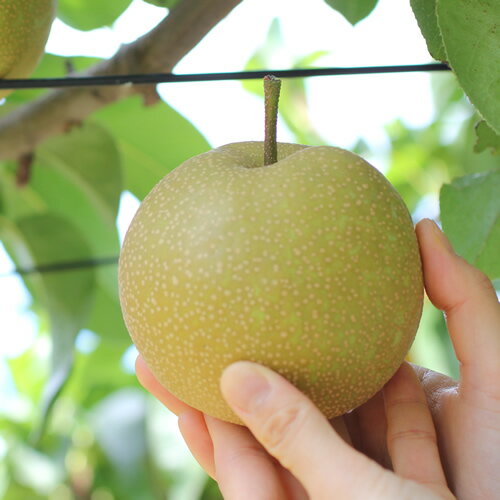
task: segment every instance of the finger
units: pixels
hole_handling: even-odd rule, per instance
[[[355,448],[375,461],[384,467],[390,469],[392,468],[387,448],[386,439],[387,428],[383,394],[380,390],[375,396],[365,403],[345,416],[348,426]]]
[[[334,418],[330,420],[330,424],[335,431],[344,441],[352,446],[353,444],[349,431],[346,420],[345,420],[344,416],[339,416]]]
[[[147,366],[143,358],[139,355],[136,360],[135,367],[136,371],[136,375],[141,385],[152,394],[170,410],[177,415],[192,408],[174,396],[161,385]]]
[[[448,376],[421,366],[411,363],[410,363],[426,395],[428,405],[431,411],[431,414],[438,413],[442,402],[442,396],[444,392],[455,391],[459,385],[457,381]]]
[[[267,499],[286,500],[287,496],[280,479],[276,464],[273,459],[255,439],[246,427],[220,421],[212,417],[206,416],[206,421],[214,447],[215,474],[217,482],[225,500],[242,500]]]
[[[387,422],[387,445],[395,473],[403,477],[421,483],[439,486],[447,486],[437,446],[436,433],[424,391],[413,369],[406,362],[399,369],[383,389]]]
[[[428,296],[435,306],[445,312],[449,331],[458,358],[461,364],[464,383],[471,383],[475,389],[487,385],[491,385],[491,381],[497,381],[494,385],[495,396],[500,396],[500,362],[500,306],[492,284],[486,276],[454,253],[448,241],[436,224],[425,218],[416,227],[422,256],[425,284]]]
[[[225,369],[221,381],[221,390],[228,402],[268,452],[272,455],[299,480],[312,498],[325,498],[325,491],[335,491],[338,498],[353,498],[357,495],[370,494],[367,486],[383,480],[384,470],[367,458],[357,452],[339,437],[321,412],[299,391],[282,377],[268,369],[250,362],[238,362]]]
[[[189,409],[179,415],[178,424],[182,435],[191,453],[208,475],[215,479],[214,450],[212,440],[207,427],[204,416],[202,413],[194,409]]]

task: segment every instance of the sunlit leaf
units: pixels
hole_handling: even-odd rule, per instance
[[[500,134],[500,33],[498,26],[500,15],[500,2],[496,0],[438,0],[437,7],[438,21],[447,55],[447,59],[457,77],[460,84],[478,111],[495,132]]]
[[[43,393],[44,385],[46,381],[48,367],[45,356],[40,353],[40,342],[34,342],[32,346],[25,352],[21,355],[9,360],[8,364],[15,382],[15,387],[23,397],[27,398],[34,409],[38,403]],[[8,327],[3,330],[4,335],[15,334]],[[16,412],[16,408],[12,408],[12,411]],[[33,417],[32,412],[28,416]]]
[[[90,30],[106,26],[111,26],[116,19],[123,13],[130,4],[132,0],[115,0],[111,1],[93,0],[59,0],[58,11],[57,15],[64,22],[76,29],[83,30]]]
[[[71,397],[85,408],[89,409],[111,393],[126,385],[138,385],[137,379],[134,374],[126,373],[123,368],[122,359],[125,351],[130,345],[130,341],[117,342],[106,339],[99,339],[96,349],[88,354],[77,353],[74,372],[65,390],[65,395]]]
[[[170,9],[174,7],[175,5],[179,3],[180,0],[143,0],[147,3],[160,7],[165,7]]]
[[[189,158],[210,149],[209,144],[192,124],[162,101],[154,106],[145,107],[139,97],[133,97],[109,106],[95,114],[93,118],[106,125],[109,131],[113,133],[120,152],[123,163],[124,175],[124,188],[132,193],[141,200],[161,178],[178,165]]]
[[[443,228],[450,239],[457,253],[487,274],[492,280],[500,278],[500,168],[481,174],[476,174],[459,178],[450,183],[443,186],[440,195],[441,217]]]
[[[434,59],[442,61],[446,61],[446,54],[443,43],[437,17],[436,8],[436,0],[410,0],[411,6],[422,34],[424,36],[429,52]]]
[[[456,161],[456,157],[451,149],[442,145],[440,138],[441,130],[440,121],[420,130],[408,128],[401,120],[397,120],[386,127],[391,143],[391,148],[389,168],[385,174],[401,195],[412,213],[416,209],[421,199],[427,195],[437,193],[442,183],[452,176],[463,175],[462,165]]]
[[[93,307],[86,327],[92,331],[107,339],[129,342],[129,335],[124,323],[119,301],[118,297],[117,276],[117,267],[114,266],[108,271],[114,275],[114,288],[99,286],[96,289],[96,297],[94,307]]]
[[[19,482],[10,481],[4,493],[5,494],[4,498],[10,500],[25,500],[28,498],[31,500],[46,500],[47,496],[43,493],[39,493],[35,491],[31,488]]]
[[[97,257],[117,256],[119,249],[119,241],[116,226],[116,220],[122,185],[121,160],[114,139],[100,124],[86,123],[80,127],[75,128],[69,133],[53,137],[41,145],[32,168],[32,175],[28,184],[22,189],[18,189],[15,184],[15,164],[8,164],[0,172],[0,191],[3,195],[6,213],[13,219],[35,213],[51,212],[70,220],[84,236],[92,249],[92,254]],[[116,289],[116,278],[112,267],[100,266],[98,270],[98,279],[113,293]]]
[[[58,171],[79,189],[99,211],[103,218],[114,221],[117,214],[122,184],[119,153],[113,137],[100,125],[91,123],[87,123],[75,128],[69,133],[53,137],[41,146],[37,155],[41,163],[48,165],[54,170]]]
[[[53,461],[50,456],[23,443],[17,443],[12,451],[9,458],[12,464],[13,474],[24,487],[32,489],[24,498],[33,499],[39,498],[37,493],[41,495],[41,498],[47,498],[64,477],[64,466],[60,463]],[[13,497],[3,497],[9,500]]]
[[[463,174],[475,174],[484,172],[488,170],[493,170],[498,168],[499,164],[498,156],[492,154],[491,149],[487,148],[480,152],[475,149],[477,145],[478,138],[474,129],[478,119],[477,115],[473,115],[471,118],[463,123],[459,134],[454,142],[446,147],[462,168]]]
[[[365,18],[370,14],[377,4],[377,0],[325,0],[327,4],[339,12],[353,25]]]
[[[495,133],[489,125],[484,121],[482,121],[477,124],[475,128],[477,136],[477,141],[473,149],[477,152],[482,152],[488,149],[492,154],[496,155],[500,154],[500,135]]]

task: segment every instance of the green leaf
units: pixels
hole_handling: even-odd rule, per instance
[[[325,0],[327,4],[339,12],[353,25],[354,25],[369,15],[373,10],[377,4],[377,0]]]
[[[86,123],[66,134],[55,137],[40,146],[33,168],[29,184],[22,189],[15,187],[15,164],[4,165],[0,177],[1,197],[4,202],[4,210],[10,222],[18,220],[32,220],[37,217],[50,217],[63,220],[79,234],[74,241],[84,240],[79,246],[82,251],[78,253],[57,238],[52,238],[48,232],[46,242],[57,246],[52,252],[53,262],[93,257],[114,256],[119,253],[119,242],[115,222],[122,188],[121,159],[114,140],[101,124]],[[52,386],[45,390],[45,406],[47,414],[56,395],[57,385],[61,384],[69,372],[74,337],[80,329],[94,324],[96,315],[100,318],[98,333],[116,338],[119,334],[124,341],[128,341],[128,336],[120,324],[117,288],[116,265],[88,269],[97,284],[92,286],[92,295],[96,295],[96,301],[86,312],[85,317],[76,315],[75,319],[81,319],[77,327],[73,328],[70,341],[67,345],[58,340],[68,320],[63,317],[61,326],[57,326],[58,311],[49,311],[52,323],[57,323],[50,329],[58,335],[53,344],[67,357],[65,363],[59,362],[59,379],[54,375],[51,380]],[[46,308],[46,295],[57,301],[51,289],[46,293],[33,285],[30,289],[35,300]],[[109,300],[97,303],[102,295]],[[9,248],[11,255],[16,255],[13,249]],[[106,319],[112,322],[106,327]],[[58,359],[65,357],[56,353]],[[103,308],[108,307],[107,313]]]
[[[113,137],[100,124],[86,123],[67,134],[55,136],[41,146],[38,155],[41,162],[51,166],[55,170],[57,170],[79,188],[98,209],[102,217],[114,221],[117,214],[122,184],[119,153]]]
[[[170,171],[184,161],[193,156],[209,150],[210,146],[200,133],[183,117],[162,101],[154,106],[145,107],[139,97],[132,97],[109,106],[94,114],[93,118],[106,126],[114,135],[122,157],[124,173],[124,188],[132,193],[140,199],[144,198],[156,183]]]
[[[65,78],[69,73],[82,71],[102,60],[94,57],[85,57],[81,56],[75,57],[66,57],[45,53],[40,63],[32,75],[32,78]],[[19,89],[8,96],[8,103],[22,104],[32,100],[48,91],[45,89]]]
[[[41,423],[38,429],[37,438],[43,432],[52,406],[71,373],[73,361],[73,349],[76,336],[86,323],[92,305],[95,282],[95,274],[92,268],[73,270],[61,270],[24,276],[24,280],[29,289],[36,295],[49,317],[52,342],[51,373],[46,385],[41,404]],[[63,217],[48,213],[20,218],[15,223],[0,217],[0,228],[2,240],[17,266],[23,267],[40,266],[85,259],[91,257],[91,251],[84,237],[76,227]]]
[[[485,120],[496,133],[500,134],[500,33],[498,26],[500,15],[500,2],[496,0],[438,0],[437,7],[438,21],[449,64],[456,75],[459,82],[471,101]]]
[[[101,285],[96,288],[95,297],[95,302],[90,315],[86,328],[98,334],[107,340],[121,343],[122,342],[130,343],[130,338],[124,322],[119,301],[118,290],[117,266],[109,267],[109,271],[114,278],[114,290],[110,286],[105,287]]]
[[[446,62],[446,51],[445,51],[438,23],[436,8],[436,0],[410,0],[411,6],[422,34],[424,36],[429,52],[434,59]]]
[[[80,403],[84,407],[88,409],[112,392],[119,389],[125,385],[137,385],[137,380],[135,375],[125,372],[123,365],[123,356],[126,350],[130,346],[130,342],[110,342],[104,339],[99,342],[95,350],[88,354],[77,353],[74,371],[71,379],[65,389],[65,395]]]
[[[215,480],[208,476],[207,476],[205,484],[201,495],[199,500],[223,500],[223,498],[217,483]]]
[[[450,184],[443,185],[440,195],[441,217],[443,228],[450,239],[457,253],[484,272],[493,280],[500,279],[500,168],[480,174],[474,174],[456,179]]]
[[[48,202],[55,213],[62,213],[57,207],[64,205],[64,210],[83,233],[92,248],[93,255],[99,258],[117,256],[119,251],[119,241],[116,224],[123,182],[120,156],[114,138],[99,124],[87,123],[68,134],[54,137],[39,149],[39,167],[35,186]],[[116,264],[97,267],[98,280],[111,293],[116,293]],[[60,197],[64,195],[64,203],[59,203]]]
[[[45,383],[47,379],[47,368],[45,356],[40,353],[39,345],[35,341],[24,353],[17,357],[8,360],[8,365],[14,380],[16,388],[23,397],[27,398],[34,407],[38,402],[42,396]],[[16,412],[15,408],[8,408],[7,413],[10,411]]]
[[[477,141],[474,147],[474,151],[478,153],[482,152],[486,150],[491,149],[491,153],[495,155],[500,154],[500,135],[496,134],[488,124],[483,120],[478,123],[475,128],[477,136]]]
[[[39,213],[51,212],[71,221],[85,237],[95,257],[107,257],[117,255],[119,250],[119,240],[115,222],[117,216],[122,185],[121,160],[113,137],[100,124],[86,123],[68,133],[50,139],[41,145],[32,168],[32,176],[28,185],[20,190],[15,184],[15,165],[10,163],[0,171],[0,190],[3,200],[5,213],[12,219]],[[98,267],[98,280],[112,293],[116,293],[116,278],[112,266]]]
[[[160,7],[165,7],[169,9],[173,8],[175,5],[179,3],[179,0],[143,0],[147,3]]]
[[[46,500],[47,496],[43,494],[37,492],[28,486],[21,484],[16,481],[11,480],[7,483],[8,485],[5,494],[4,498],[10,500],[24,500],[28,498],[31,500]]]
[[[57,16],[67,24],[74,28],[85,31],[107,26],[111,26],[116,19],[125,11],[130,4],[132,0],[115,0],[111,1],[93,0],[59,0]]]
[[[499,165],[498,157],[493,154],[487,149],[480,152],[474,150],[477,144],[478,138],[474,129],[478,121],[478,115],[473,115],[470,119],[465,121],[460,128],[459,134],[453,144],[445,146],[452,154],[452,159],[462,172],[457,172],[453,177],[460,175],[472,174],[485,172],[491,170],[497,169]]]

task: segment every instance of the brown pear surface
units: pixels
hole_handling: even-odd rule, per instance
[[[25,78],[31,75],[44,51],[46,43],[55,14],[56,0],[0,0],[0,79],[10,79]],[[0,90],[0,99],[9,94],[11,90]]]
[[[414,338],[422,310],[423,286],[420,256],[411,218],[402,199],[381,173],[357,155],[338,148],[278,144],[278,162],[263,167],[263,142],[248,142],[227,145],[190,159],[164,177],[143,201],[128,230],[121,253],[119,269],[120,298],[125,321],[135,345],[157,378],[169,391],[194,408],[227,421],[241,423],[220,395],[219,382],[223,368],[238,360],[251,360],[272,368],[305,392],[327,417],[337,416],[363,403],[380,390],[402,362]]]

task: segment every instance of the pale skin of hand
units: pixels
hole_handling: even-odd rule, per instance
[[[422,258],[426,291],[433,304],[445,313],[449,331],[460,366],[460,381],[418,366],[404,364],[381,392],[359,408],[331,422],[326,421],[308,399],[277,374],[252,363],[239,362],[226,369],[221,380],[222,393],[249,428],[226,423],[205,415],[180,401],[159,384],[141,357],[137,358],[136,371],[142,385],[179,416],[179,427],[189,448],[202,467],[217,481],[226,499],[356,499],[426,499],[453,498],[452,491],[458,499],[491,500],[500,498],[500,361],[500,304],[490,281],[480,272],[455,255],[448,241],[433,222],[423,219],[416,228]],[[255,374],[264,379],[271,396],[260,398],[261,404],[251,405],[250,395],[243,392],[242,388],[251,388]]]

